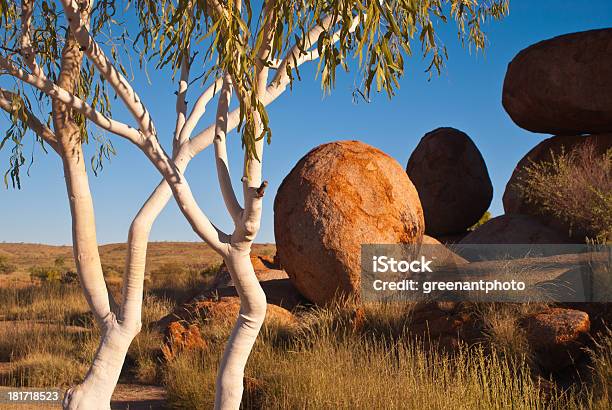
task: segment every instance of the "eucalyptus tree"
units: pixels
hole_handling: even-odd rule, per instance
[[[11,86],[0,89],[0,107],[9,113],[11,124],[1,145],[13,144],[8,175],[17,186],[24,161],[23,140],[30,129],[43,147],[48,145],[62,157],[72,218],[74,254],[83,291],[103,333],[93,362],[83,382],[67,391],[63,407],[70,409],[107,409],[130,343],[140,330],[146,252],[149,232],[157,216],[173,196],[196,234],[224,258],[241,299],[241,309],[220,364],[216,385],[215,408],[236,410],[241,402],[244,368],[266,313],[266,297],[254,273],[249,255],[260,225],[263,197],[267,183],[262,176],[264,146],[271,141],[272,132],[266,107],[300,79],[300,66],[317,59],[317,74],[326,93],[333,88],[338,68],[356,70],[361,81],[356,92],[368,100],[372,91],[395,95],[406,59],[414,50],[429,62],[427,73],[440,72],[447,52],[435,29],[450,18],[456,25],[459,40],[470,47],[483,48],[486,41],[481,26],[490,18],[498,19],[508,13],[508,0],[371,0],[351,1],[299,0],[258,2],[222,0],[142,0],[122,1],[62,0],[58,2],[23,0],[21,4],[0,0],[0,79]],[[94,215],[82,147],[98,131],[126,139],[139,148],[163,177],[130,225],[121,304],[116,305],[106,290],[97,248]],[[136,69],[145,71],[148,63],[168,74],[168,81],[178,82],[174,136],[159,135],[147,105],[135,90],[122,59],[140,63]],[[224,232],[213,224],[202,211],[194,197],[184,173],[190,160],[212,144],[222,199],[234,224],[233,233]],[[238,129],[245,155],[241,171],[242,203],[232,184],[226,142],[228,132]],[[195,133],[208,105],[216,101],[215,122]],[[133,118],[133,126],[112,117],[117,103],[125,106]],[[112,145],[102,140],[98,160],[112,152]],[[51,106],[51,116],[45,121],[38,112]],[[195,101],[189,110],[186,96],[193,93]],[[232,109],[230,100],[235,93],[238,107]],[[161,144],[172,141],[167,152]],[[100,163],[93,161],[94,172]]]

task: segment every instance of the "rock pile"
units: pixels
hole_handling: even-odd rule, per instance
[[[491,220],[463,239],[460,243],[542,243],[553,243],[582,242],[589,233],[585,227],[573,226],[570,238],[570,225],[540,205],[528,202],[519,187],[519,182],[526,174],[526,166],[547,162],[562,152],[571,153],[583,144],[588,143],[593,146],[596,154],[602,154],[612,147],[612,29],[602,29],[564,35],[540,42],[523,50],[510,62],[504,81],[502,101],[504,108],[516,124],[527,130],[540,133],[559,134],[541,142],[523,157],[516,167],[506,187],[503,197],[505,216]]]

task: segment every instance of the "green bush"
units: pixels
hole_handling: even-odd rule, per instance
[[[609,242],[612,238],[612,149],[598,156],[592,143],[586,142],[570,152],[561,151],[558,155],[551,151],[551,161],[533,162],[525,168],[525,174],[518,179],[517,187],[528,202],[539,206],[543,214],[549,214],[568,223],[573,234],[580,234],[598,242]]]
[[[16,270],[16,266],[10,263],[9,262],[8,258],[4,256],[0,256],[0,274],[8,274],[12,273]]]
[[[79,279],[77,273],[73,271],[67,271],[62,274],[60,281],[63,284],[69,284],[78,283]]]
[[[58,282],[61,280],[63,273],[58,267],[51,267],[48,266],[44,267],[34,267],[30,268],[30,275],[31,279],[36,279],[45,282]]]

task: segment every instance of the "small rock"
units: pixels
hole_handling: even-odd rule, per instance
[[[207,323],[212,325],[229,326],[234,326],[240,310],[240,299],[237,297],[221,297],[218,299],[205,300],[196,302],[190,309],[194,317],[198,317],[202,319]],[[297,321],[292,313],[281,307],[274,305],[268,304],[267,307],[265,322],[266,325],[275,324],[287,326],[291,326],[296,325]]]
[[[255,255],[251,254],[250,257],[256,275],[259,281],[264,281],[278,279],[285,279],[289,277],[285,272],[281,270],[278,261],[276,257],[264,255]],[[218,289],[226,287],[234,286],[230,273],[225,264],[223,263],[214,278],[212,283],[209,288],[212,289]]]
[[[166,330],[165,337],[165,341],[162,347],[162,354],[167,361],[171,360],[179,353],[186,350],[204,350],[207,346],[206,341],[202,338],[199,327],[195,324],[184,324],[178,321],[174,321],[169,324]]]
[[[525,317],[521,320],[521,324],[525,330],[529,342],[536,355],[536,360],[544,370],[555,372],[573,364],[583,353],[581,349],[584,345],[590,329],[590,320],[588,314],[579,310],[559,308],[552,308],[545,311]]]

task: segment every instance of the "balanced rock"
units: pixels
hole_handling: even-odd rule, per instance
[[[572,135],[570,134],[612,132],[612,28],[573,33],[564,35],[537,43],[523,50],[510,62],[504,82],[502,103],[505,109],[516,124],[525,129],[540,133]]]
[[[563,152],[569,153],[576,150],[583,144],[590,144],[594,149],[595,155],[601,155],[612,148],[612,134],[598,134],[586,136],[555,136],[544,140],[527,153],[519,162],[515,168],[506,186],[503,196],[503,204],[506,214],[525,214],[538,217],[541,221],[565,233],[569,232],[568,224],[551,213],[544,210],[538,205],[527,201],[521,190],[520,183],[527,175],[526,168],[539,163],[551,162],[553,156],[557,156]],[[577,237],[586,234],[578,227],[573,227]]]
[[[570,242],[568,235],[562,231],[556,230],[544,224],[533,216],[517,214],[506,214],[493,218],[477,228],[460,241],[458,245],[471,244],[560,244]]]
[[[492,200],[493,189],[484,160],[480,152],[468,135],[454,128],[439,128],[426,134],[419,143],[409,159],[406,171],[417,189],[424,213],[426,234],[436,237],[464,232],[469,227],[475,224],[487,210]]]
[[[590,327],[589,315],[582,311],[572,309],[552,308],[545,311],[522,318],[521,323],[526,332],[527,338],[536,355],[536,359],[542,368],[551,371],[557,371],[572,364],[582,353],[582,348],[587,338]]]
[[[284,180],[279,188],[274,204],[277,251],[283,267],[301,293],[312,302],[319,304],[328,304],[335,296],[359,295],[361,268],[360,264],[361,244],[421,243],[424,228],[423,213],[416,189],[400,165],[392,158],[378,149],[357,141],[342,141],[322,145],[314,149],[301,159]]]

